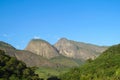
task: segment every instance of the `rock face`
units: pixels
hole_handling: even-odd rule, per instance
[[[94,59],[96,57],[101,53],[107,49],[107,47],[103,47],[90,44],[87,44],[82,42],[78,42],[66,39],[67,38],[62,38],[53,46],[56,47],[58,49],[59,53],[67,57],[74,58],[74,59],[78,58],[76,59],[81,59],[85,60],[90,58]]]
[[[59,54],[57,50],[51,45],[47,42],[41,39],[34,39],[30,41],[28,45],[25,49],[26,50],[32,52],[36,54],[44,57],[48,59],[58,56],[59,56]]]

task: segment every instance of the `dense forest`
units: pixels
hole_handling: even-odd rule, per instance
[[[43,80],[39,78],[37,74],[34,73],[34,68],[26,67],[25,63],[22,62],[17,60],[16,58],[7,56],[6,54],[5,56],[5,52],[1,50],[0,51],[0,80]]]
[[[89,59],[85,64],[78,68],[74,68],[70,70],[70,71],[66,73],[61,75],[60,78],[61,76],[61,80],[120,80],[120,44],[118,45],[116,45],[111,47],[107,50],[101,55],[99,57],[94,60]]]

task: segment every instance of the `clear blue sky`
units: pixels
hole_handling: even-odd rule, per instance
[[[0,40],[3,41],[7,42],[15,47],[20,49],[24,49],[28,42],[33,38],[39,38],[37,37],[44,39],[52,44],[53,44],[59,39],[62,37],[65,37],[69,39],[77,41],[90,43],[100,45],[111,45],[120,43],[120,0],[0,0]]]

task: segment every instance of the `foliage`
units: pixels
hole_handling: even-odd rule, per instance
[[[48,80],[61,80],[59,78],[55,76],[52,76],[47,79]]]
[[[61,76],[61,80],[120,80],[120,44],[118,45],[116,45],[111,47],[107,50],[101,55],[96,59],[92,61],[93,60],[87,60],[86,64],[85,64],[78,68],[74,68],[70,70],[70,71],[66,73],[61,75],[60,78]]]
[[[44,78],[45,80],[51,77],[55,76],[59,76],[61,74],[68,72],[70,68],[63,68],[59,67],[61,68],[56,68],[44,67],[40,67],[34,71],[36,72],[34,73],[38,74],[40,78]]]
[[[60,56],[50,59],[50,61],[56,64],[60,64],[59,65],[58,67],[68,67],[66,68],[76,67],[82,64],[84,62],[82,60],[78,59],[74,59],[63,56]],[[62,66],[60,66],[60,65],[61,65]]]
[[[0,50],[0,80],[42,80],[38,77],[39,76],[35,74],[33,69],[34,68],[26,67],[25,63],[22,62],[17,60],[16,58],[7,56],[4,51]]]

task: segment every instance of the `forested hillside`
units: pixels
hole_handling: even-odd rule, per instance
[[[29,67],[26,67],[26,64],[22,62],[17,60],[17,59],[13,57],[9,57],[8,55],[5,55],[5,52],[1,50],[0,51],[0,80],[42,80],[38,77],[39,76],[34,73],[34,69]]]
[[[116,45],[111,47],[107,50],[101,55],[96,59],[93,62],[91,59],[87,60],[86,64],[85,64],[82,66],[78,68],[74,68],[69,71],[69,72],[62,75],[61,74],[61,79],[64,80],[120,80],[120,44],[118,45]]]

